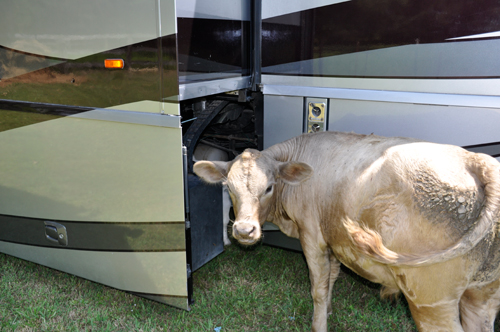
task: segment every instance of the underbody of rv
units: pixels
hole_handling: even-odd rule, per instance
[[[500,51],[500,3],[488,1],[398,0],[217,0],[213,1],[181,0],[40,0],[35,2],[0,1],[0,251],[189,311],[192,300],[192,273],[223,251],[222,187],[206,185],[191,173],[194,159],[230,160],[247,148],[262,149],[302,133],[331,130],[390,136],[404,136],[460,146],[500,158],[500,68],[497,64]],[[275,226],[266,224],[264,240],[267,244],[300,250],[299,241],[285,237]]]

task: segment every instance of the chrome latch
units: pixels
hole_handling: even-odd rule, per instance
[[[58,244],[62,246],[67,246],[68,242],[67,232],[65,226],[62,225],[58,223],[49,221],[44,221],[45,227],[45,231],[46,239],[52,243],[54,244]]]

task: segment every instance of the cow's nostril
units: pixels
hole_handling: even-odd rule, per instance
[[[250,237],[255,230],[255,226],[253,225],[245,225],[245,226],[240,228],[239,230],[239,234],[244,236],[246,237]]]

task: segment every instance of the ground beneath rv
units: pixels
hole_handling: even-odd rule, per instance
[[[191,312],[186,312],[101,285],[9,256],[0,253],[0,331],[305,331],[310,330],[313,307],[309,291],[309,283],[307,267],[302,254],[261,245],[248,249],[233,244],[221,255],[194,273],[194,292],[195,302]],[[379,286],[368,282],[344,268],[335,286],[333,299],[334,314],[328,320],[330,331],[416,331],[404,298],[394,302],[380,300],[379,295]],[[498,319],[494,329],[500,329]]]

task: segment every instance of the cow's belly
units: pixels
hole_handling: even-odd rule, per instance
[[[374,283],[378,283],[386,287],[393,289],[398,287],[389,268],[384,265],[358,255],[359,254],[347,246],[336,246],[332,248],[332,250],[338,260],[347,267],[362,277]]]

